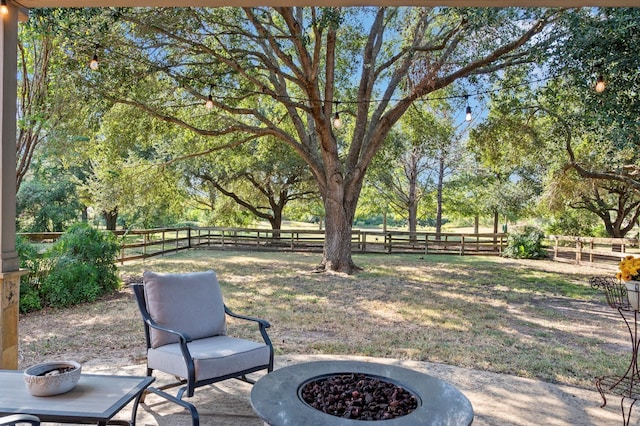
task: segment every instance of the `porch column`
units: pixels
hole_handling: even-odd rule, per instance
[[[8,15],[0,15],[0,77],[0,144],[1,148],[0,173],[0,298],[0,369],[18,369],[18,334],[19,288],[20,281],[19,260],[16,249],[16,127],[17,61],[17,34],[18,10],[10,2]]]

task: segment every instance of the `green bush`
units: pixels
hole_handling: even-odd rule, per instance
[[[16,248],[20,261],[20,269],[29,269],[29,274],[22,275],[20,285],[20,312],[26,312],[43,309],[40,296],[40,273],[44,268],[42,255],[35,244],[31,244],[25,237],[18,236],[16,240]]]
[[[544,234],[541,230],[531,226],[527,226],[522,229],[509,233],[507,245],[503,253],[504,257],[516,258],[537,259],[546,257],[547,254],[542,245]]]
[[[64,307],[84,302],[96,300],[99,296],[111,293],[120,287],[120,281],[117,274],[116,261],[119,248],[116,238],[112,233],[99,231],[86,224],[80,223],[72,226],[45,253],[40,254],[20,243],[18,251],[21,257],[21,266],[30,269],[30,274],[21,284],[21,294],[20,308],[23,312],[40,309],[45,306],[56,307]]]
[[[42,285],[42,295],[45,306],[60,307],[64,307],[87,301],[92,301],[96,300],[98,296],[102,294],[98,278],[97,270],[92,265],[82,262],[70,256],[60,256]]]

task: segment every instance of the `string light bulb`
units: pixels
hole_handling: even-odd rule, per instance
[[[343,124],[338,112],[336,111],[332,121],[333,125],[334,128],[338,129],[342,128]]]
[[[207,100],[205,104],[205,108],[208,110],[212,110],[214,106],[212,95],[211,92],[208,96]]]
[[[470,122],[472,119],[472,111],[470,106],[468,102],[468,95],[465,95],[466,105],[466,110],[465,121]]]
[[[595,87],[596,92],[601,93],[606,89],[606,86],[603,75],[601,74],[600,74],[597,80]]]
[[[99,67],[98,55],[97,54],[98,45],[96,45],[93,57],[89,64],[89,68],[94,71],[98,69]]]
[[[332,120],[333,127],[336,129],[341,129],[343,125],[343,123],[339,115],[338,109],[340,102],[335,101],[335,109],[336,111],[334,116]]]
[[[0,14],[5,16],[8,15],[9,11],[9,9],[7,5],[7,1],[5,0],[0,0]]]

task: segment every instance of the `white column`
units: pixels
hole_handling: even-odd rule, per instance
[[[0,200],[0,272],[7,272],[19,270],[19,260],[15,249],[16,235],[16,113],[17,91],[17,37],[18,9],[10,6],[8,15],[0,16],[2,30],[0,34],[1,79],[0,84],[0,118],[1,151],[0,172],[1,193]]]
[[[0,198],[0,369],[18,369],[18,319],[20,275],[19,260],[15,247],[16,239],[16,103],[17,83],[17,33],[18,9],[9,5],[9,14],[0,16],[0,62],[1,66],[0,95],[0,135],[1,139],[0,178],[1,189]]]

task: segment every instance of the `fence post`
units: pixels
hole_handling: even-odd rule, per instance
[[[388,237],[388,242],[387,249],[388,253],[391,253],[392,251],[392,234],[389,232],[388,231],[385,235],[385,241],[386,243]]]
[[[576,263],[579,264],[581,263],[582,253],[582,244],[580,239],[579,236],[576,240]]]
[[[428,253],[428,240],[429,234],[427,231],[425,234],[425,251],[424,249],[425,257]]]
[[[188,248],[192,248],[191,239],[191,227],[188,227],[187,229],[188,247]]]
[[[360,242],[361,252],[366,252],[367,233],[366,234],[366,231],[359,233],[359,238]]]
[[[553,236],[554,240],[555,240],[553,256],[553,260],[556,260],[557,256],[558,258],[559,242],[559,238],[558,240],[557,236]]]

